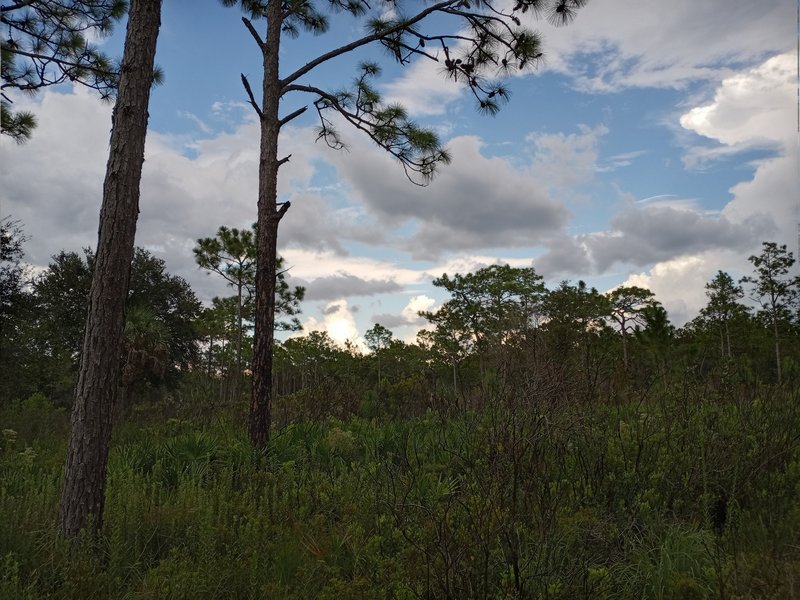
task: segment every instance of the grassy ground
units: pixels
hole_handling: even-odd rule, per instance
[[[653,598],[800,598],[800,398],[768,391],[739,398],[710,398],[685,390],[671,390],[654,400],[610,406],[553,406],[499,403],[481,412],[446,417],[432,412],[412,420],[382,422],[358,418],[297,423],[276,432],[267,465],[253,457],[236,414],[212,420],[159,419],[145,411],[117,429],[110,459],[106,514],[102,536],[71,547],[54,535],[68,418],[38,396],[0,414],[0,598],[365,598]]]

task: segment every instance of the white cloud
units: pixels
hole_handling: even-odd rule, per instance
[[[407,305],[403,309],[401,313],[407,320],[412,321],[417,320],[419,311],[428,311],[435,303],[434,299],[423,294],[411,297]]]
[[[425,58],[416,61],[404,71],[403,75],[382,87],[385,101],[389,103],[398,103],[407,109],[412,116],[434,116],[446,114],[448,105],[464,95],[464,87],[447,78],[442,72],[443,68],[441,64]]]
[[[346,300],[338,300],[327,304],[320,319],[313,316],[308,317],[303,324],[303,334],[313,331],[325,331],[336,342],[341,345],[350,342],[363,349],[367,346],[358,329],[354,315]]]
[[[73,250],[95,245],[108,147],[111,107],[101,103],[81,87],[63,94],[47,89],[36,99],[19,99],[16,107],[35,111],[39,122],[31,141],[17,147],[4,136],[0,137],[0,174],[3,180],[0,198],[4,213],[21,220],[30,239],[26,246],[27,260],[37,266],[47,265],[50,256],[62,249]],[[182,139],[152,131],[148,133],[142,182],[136,244],[150,248],[166,260],[169,271],[188,279],[202,298],[228,293],[219,278],[206,277],[195,265],[191,250],[197,238],[215,235],[219,226],[249,227],[256,219],[258,145],[258,127],[250,118],[231,132],[192,142],[193,157],[184,156]],[[288,127],[282,137],[282,150],[294,157],[282,168],[279,193],[294,200],[295,223],[282,228],[280,241],[343,252],[338,240],[349,219],[339,215],[326,198],[294,193],[308,185],[315,170],[311,163],[314,157],[313,140]]]
[[[673,0],[667,7],[654,0],[606,0],[602,2],[589,2],[569,27],[545,29],[545,46],[548,66],[574,78],[584,88],[597,91],[612,91],[627,87],[681,87],[692,81],[714,81],[739,65],[753,64],[771,53],[783,52],[795,46],[795,8],[789,3],[773,0],[754,2],[747,0],[723,0],[699,2],[692,0]]]
[[[26,246],[27,260],[37,266],[47,265],[50,256],[64,248],[78,250],[83,246],[96,244],[99,207],[111,126],[111,106],[100,102],[81,87],[69,94],[45,92],[38,104],[26,97],[17,98],[15,108],[31,110],[37,114],[38,126],[32,139],[24,145],[17,146],[5,136],[0,136],[0,177],[3,182],[0,192],[0,202],[3,214],[10,214],[21,220],[30,239]]]
[[[483,156],[481,139],[471,136],[455,137],[448,144],[453,160],[428,187],[421,188],[410,184],[405,177],[401,167],[356,135],[352,140],[349,155],[333,154],[329,157],[340,177],[352,184],[351,198],[363,204],[382,228],[412,227],[414,233],[403,232],[404,239],[397,242],[415,258],[431,260],[450,252],[473,251],[489,247],[522,247],[529,246],[565,227],[570,212],[552,197],[536,179],[504,158]]]
[[[773,57],[754,68],[733,75],[723,80],[716,91],[712,102],[691,109],[680,117],[680,123],[683,128],[720,143],[714,146],[696,146],[689,149],[683,160],[689,168],[702,167],[717,159],[726,157],[751,148],[768,147],[777,148],[785,154],[796,144],[796,90],[792,84],[796,77],[796,57],[789,53]]]
[[[680,326],[696,316],[700,308],[706,304],[705,285],[713,276],[717,269],[715,261],[710,260],[710,256],[689,256],[661,262],[648,271],[630,275],[621,285],[642,287],[651,290],[666,309],[673,324]]]
[[[536,20],[530,12],[524,24],[543,33],[545,69],[559,72],[571,78],[577,87],[594,92],[611,92],[630,87],[665,88],[681,88],[692,82],[716,82],[742,65],[755,64],[767,55],[786,51],[795,46],[795,11],[790,3],[777,1],[723,0],[699,2],[695,0],[673,0],[667,9],[656,0],[605,0],[587,3],[570,26],[556,28],[541,20]],[[387,96],[406,105],[412,113],[420,116],[444,114],[449,104],[467,96],[455,84],[446,81],[441,72],[441,65],[423,58],[417,60],[397,79],[385,87]]]
[[[427,325],[428,321],[419,315],[419,312],[431,310],[436,305],[436,300],[424,294],[420,294],[411,297],[399,314],[388,313],[376,314],[372,315],[372,322],[381,324],[396,333],[398,338],[408,343],[416,342],[417,333]]]
[[[468,272],[499,261],[487,248],[547,246],[549,252],[535,262],[545,272],[584,276],[593,265],[603,271],[620,262],[642,269],[637,281],[646,282],[675,313],[689,315],[703,299],[702,284],[718,269],[747,268],[746,258],[767,235],[781,243],[794,243],[797,223],[798,153],[794,130],[793,55],[782,55],[732,74],[721,82],[711,100],[685,110],[680,125],[708,140],[697,154],[735,153],[744,148],[778,148],[777,153],[757,161],[753,177],[730,188],[733,199],[721,210],[710,214],[688,198],[653,199],[626,204],[604,232],[567,236],[570,212],[552,197],[542,180],[566,187],[589,183],[598,169],[598,145],[607,131],[603,125],[579,128],[578,132],[535,135],[530,138],[535,151],[528,164],[519,165],[504,157],[486,157],[480,138],[464,136],[450,141],[454,161],[429,188],[415,188],[404,178],[401,167],[355,133],[347,156],[314,145],[312,133],[287,127],[280,152],[295,156],[282,170],[279,193],[294,204],[282,223],[279,243],[294,277],[311,282],[341,273],[366,283],[360,289],[420,286],[443,273]],[[33,107],[41,123],[30,143],[19,147],[1,140],[2,211],[22,220],[33,240],[27,245],[28,259],[35,265],[47,264],[49,254],[95,243],[110,124],[110,109],[81,89],[66,94],[45,91],[39,101],[20,101],[19,108]],[[190,252],[196,238],[212,235],[220,225],[247,227],[255,220],[258,153],[257,126],[250,117],[229,132],[191,143],[191,155],[185,156],[185,140],[151,131],[148,138],[137,243],[152,248],[167,259],[169,271],[186,277],[202,297],[227,293],[222,282],[197,270]],[[348,255],[351,241],[403,250],[436,263],[407,268],[401,260]],[[336,331],[339,340],[358,319],[346,303],[338,321],[326,324],[327,314],[308,323]],[[317,179],[322,164],[335,166],[339,179],[336,186],[322,186]],[[421,292],[398,311],[406,321],[430,298]],[[635,159],[641,150],[608,158],[609,169]],[[504,261],[516,266],[530,266],[530,257]]]
[[[571,188],[591,181],[597,172],[598,146],[600,139],[608,133],[608,128],[601,124],[593,128],[584,125],[578,125],[578,133],[559,133],[551,134],[537,133],[529,135],[526,139],[535,149],[532,167],[533,175],[540,181],[546,181],[551,189],[560,189]]]
[[[631,276],[628,283],[649,287],[667,307],[676,321],[681,323],[693,317],[706,302],[704,286],[718,270],[740,273],[749,271],[748,255],[759,253],[761,241],[775,241],[795,249],[797,227],[800,220],[800,174],[797,169],[800,157],[793,121],[796,117],[794,77],[795,57],[785,54],[771,58],[758,66],[733,75],[722,82],[715,93],[713,102],[687,111],[681,119],[681,125],[722,144],[710,150],[730,148],[737,150],[767,143],[778,149],[777,154],[758,161],[752,179],[740,182],[731,188],[732,200],[720,211],[719,218],[730,224],[732,232],[742,228],[763,234],[751,239],[742,239],[736,251],[720,252],[717,247],[658,263],[647,271]]]
[[[333,273],[345,273],[359,278],[366,281],[371,281],[378,277],[383,281],[388,280],[394,281],[402,285],[407,285],[419,282],[420,278],[420,271],[405,267],[395,262],[362,256],[342,256],[330,251],[318,251],[293,247],[287,247],[281,252],[288,264],[292,266],[292,276],[309,281],[328,277]]]
[[[196,115],[190,112],[186,111],[178,111],[178,116],[189,120],[193,122],[198,128],[202,133],[208,134],[212,132],[212,129],[201,119]]]
[[[774,240],[793,245],[798,219],[798,186],[800,179],[797,168],[800,156],[796,131],[796,59],[791,53],[770,58],[761,65],[734,75],[722,82],[716,92],[712,103],[687,111],[680,120],[683,126],[720,143],[721,147],[738,146],[749,147],[767,142],[777,148],[777,154],[757,161],[753,179],[736,184],[731,190],[734,199],[723,208],[721,215],[734,223],[750,223],[757,219],[769,219],[774,225]]]

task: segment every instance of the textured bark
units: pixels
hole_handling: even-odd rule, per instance
[[[266,38],[262,48],[263,60],[263,97],[261,111],[261,126],[256,250],[257,250],[255,291],[256,297],[256,310],[254,326],[253,383],[249,414],[249,434],[252,447],[261,450],[267,450],[271,421],[275,295],[278,223],[288,207],[285,203],[279,211],[277,205],[277,187],[278,171],[281,163],[277,155],[280,126],[278,109],[280,101],[279,52],[282,20],[280,0],[270,0],[268,4]]]
[[[234,398],[235,402],[239,402],[241,398],[243,376],[242,359],[243,327],[242,304],[242,292],[243,286],[240,274],[240,278],[237,284],[237,352],[236,356],[237,364],[236,380],[234,390]]]
[[[778,323],[777,318],[773,317],[773,331],[775,339],[775,353],[776,361],[777,377],[777,381],[778,385],[782,385],[782,369],[781,360],[780,341],[780,337],[778,327]],[[777,303],[773,303],[774,306]]]
[[[102,526],[107,465],[115,398],[120,383],[125,313],[139,204],[139,187],[143,163],[149,101],[157,37],[160,24],[161,0],[132,0],[130,9],[117,99],[113,114],[109,156],[104,183],[98,242],[79,376],[71,419],[71,430],[60,507],[60,528],[67,537],[74,537],[89,524],[96,533]]]

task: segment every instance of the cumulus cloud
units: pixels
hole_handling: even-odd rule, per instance
[[[331,158],[341,177],[350,182],[357,197],[384,227],[397,227],[411,222],[415,230],[402,247],[416,258],[434,259],[446,252],[467,251],[490,247],[529,246],[565,226],[570,213],[562,204],[554,200],[532,176],[516,168],[507,159],[484,156],[481,152],[481,142],[477,137],[455,137],[448,145],[453,157],[453,163],[444,169],[430,186],[422,188],[410,185],[397,165],[383,153],[376,152],[360,140],[354,140],[347,158],[336,154]]]
[[[373,315],[371,321],[392,330],[396,339],[400,339],[407,343],[415,343],[418,332],[428,324],[427,320],[419,315],[419,312],[432,310],[436,304],[436,300],[424,294],[419,294],[411,297],[399,313],[382,313]]]
[[[378,323],[388,328],[398,327],[417,326],[415,330],[426,323],[425,319],[419,316],[419,312],[428,311],[437,303],[434,299],[424,294],[420,294],[411,297],[399,314],[391,313],[383,313],[374,315],[372,319],[373,323]]]
[[[34,110],[40,122],[31,141],[18,147],[2,136],[0,171],[4,184],[0,192],[3,211],[21,220],[30,239],[26,246],[27,260],[37,267],[48,264],[49,257],[62,249],[73,250],[96,245],[98,220],[108,149],[111,107],[101,103],[81,87],[65,93],[47,89],[38,99],[19,99],[19,108]],[[188,279],[202,298],[229,293],[221,279],[204,275],[196,266],[191,252],[197,238],[214,235],[220,225],[247,228],[256,220],[258,145],[258,126],[248,118],[230,132],[191,142],[189,154],[184,140],[150,130],[147,140],[136,242],[165,259],[171,272]],[[345,254],[341,239],[350,232],[354,239],[378,239],[367,229],[361,228],[346,209],[334,206],[335,199],[299,191],[308,188],[315,169],[313,139],[288,127],[283,135],[282,148],[296,157],[283,167],[278,190],[282,197],[293,200],[292,210],[281,230],[280,244]]]
[[[598,150],[598,141],[609,132],[603,124],[592,128],[585,125],[578,125],[578,133],[535,133],[528,136],[527,141],[532,144],[535,151],[531,169],[537,180],[546,182],[551,189],[560,189],[571,188],[591,181],[597,172]],[[629,154],[626,160],[631,160],[636,154]]]
[[[770,58],[757,67],[745,70],[723,81],[715,92],[713,102],[691,109],[681,117],[681,124],[686,128],[717,142],[719,147],[749,147],[770,144],[775,148],[773,154],[757,161],[752,180],[739,182],[730,190],[734,198],[723,208],[721,216],[735,223],[771,222],[774,230],[766,234],[780,243],[793,243],[798,219],[798,176],[797,165],[800,160],[795,129],[796,119],[796,57],[788,53]],[[752,244],[751,249],[757,248],[758,244]]]
[[[314,145],[310,131],[285,128],[281,150],[296,157],[283,167],[278,190],[282,200],[290,200],[293,206],[282,223],[279,240],[281,254],[294,249],[328,256],[326,277],[341,270],[365,280],[383,280],[390,276],[396,265],[379,265],[390,273],[382,276],[349,270],[347,241],[377,246],[390,244],[419,258],[433,259],[451,252],[474,251],[489,247],[522,247],[534,244],[564,227],[570,213],[545,190],[532,175],[503,158],[483,156],[481,140],[473,137],[455,138],[450,145],[455,160],[429,188],[419,188],[409,184],[398,165],[357,135],[348,155],[331,152]],[[148,137],[142,187],[137,243],[166,258],[171,271],[188,279],[203,298],[226,293],[223,283],[198,271],[190,252],[197,238],[213,235],[220,225],[248,228],[256,217],[258,138],[258,125],[249,118],[230,131],[187,144],[185,139],[150,131]],[[40,126],[30,143],[17,149],[4,142],[6,185],[1,193],[5,210],[26,223],[33,238],[28,257],[36,265],[46,264],[49,256],[63,248],[74,249],[95,243],[111,111],[79,88],[70,93],[45,92],[41,97]],[[337,166],[342,184],[329,189],[312,185],[312,179],[326,161]],[[295,265],[292,275],[308,280],[310,276]]]
[[[281,252],[287,263],[292,268],[291,273],[293,277],[307,282],[328,277],[333,273],[344,273],[367,282],[376,280],[379,276],[378,281],[394,281],[403,286],[419,282],[422,275],[419,270],[407,267],[397,262],[356,255],[339,256],[330,251],[316,251],[302,248],[288,247]]]
[[[584,242],[588,248],[597,272],[604,272],[617,262],[643,266],[680,256],[693,254],[711,249],[731,249],[746,250],[774,231],[772,220],[764,216],[749,219],[743,223],[733,223],[724,216],[709,215],[696,208],[653,205],[638,206],[634,205],[627,208],[612,218],[610,230],[586,236]]]
[[[661,262],[648,271],[631,274],[621,285],[638,286],[651,290],[664,306],[672,323],[681,326],[696,316],[700,308],[706,304],[705,285],[711,279],[710,274],[716,271],[717,260],[710,260],[711,256],[688,256]]]
[[[608,229],[602,231],[554,238],[548,245],[548,251],[533,261],[537,270],[547,278],[566,275],[604,274],[616,265],[643,267],[712,250],[734,250],[744,252],[776,232],[773,220],[765,214],[752,215],[742,222],[734,221],[722,214],[705,211],[691,199],[671,199],[646,202],[628,202],[623,209],[611,218]]]
[[[620,226],[649,232],[647,236],[656,242],[654,250],[672,244],[675,227],[682,223],[701,237],[696,241],[686,240],[688,253],[671,259],[664,257],[650,269],[630,276],[627,283],[649,287],[667,307],[676,322],[680,324],[693,317],[705,303],[704,284],[709,281],[717,270],[739,273],[749,270],[748,255],[758,254],[761,241],[774,241],[794,247],[800,208],[797,197],[799,152],[792,125],[795,118],[794,56],[785,54],[770,58],[760,65],[735,74],[721,82],[711,102],[688,110],[681,118],[682,126],[717,142],[711,151],[721,148],[733,152],[745,148],[769,144],[775,149],[774,154],[756,162],[752,179],[740,182],[731,188],[732,200],[725,205],[714,224],[699,216],[673,215],[649,228],[645,223],[637,226],[635,217],[620,217]],[[656,230],[665,222],[664,232]]]
[[[548,251],[533,260],[533,265],[537,272],[547,279],[554,279],[560,276],[571,276],[577,274],[587,274],[592,272],[593,268],[588,249],[582,240],[575,236],[562,235],[552,239],[548,245]]]
[[[11,214],[23,222],[30,239],[26,246],[26,260],[37,266],[46,265],[50,256],[63,248],[76,250],[96,243],[101,191],[110,134],[111,106],[100,103],[85,90],[79,89],[72,94],[44,93],[38,106],[23,96],[14,105],[37,113],[38,125],[34,137],[26,144],[17,147],[5,136],[0,136],[0,176],[4,184],[0,188],[0,200],[4,214]]]
[[[302,285],[306,287],[306,300],[333,300],[357,296],[370,296],[401,291],[402,287],[395,281],[391,279],[365,279],[345,272],[341,272],[336,274],[317,278],[310,281],[298,279],[292,279],[292,285]]]
[[[762,64],[723,80],[717,89],[711,102],[691,109],[680,117],[680,123],[683,128],[716,142],[716,145],[699,145],[691,147],[683,158],[688,168],[701,168],[716,160],[753,148],[772,148],[784,153],[796,143],[796,130],[791,126],[796,106],[796,92],[789,83],[796,77],[796,57],[788,53],[772,57]]]
[[[742,66],[752,65],[770,54],[783,52],[795,46],[794,9],[789,3],[775,1],[723,0],[700,2],[692,0],[675,0],[666,11],[654,1],[605,0],[587,3],[570,26],[556,28],[528,13],[523,24],[542,33],[544,41],[545,69],[562,73],[571,79],[577,87],[592,92],[611,92],[630,87],[663,88],[681,88],[693,82],[715,82]],[[387,88],[388,96],[403,103],[417,116],[444,114],[448,104],[465,97],[452,83],[444,84],[440,64],[420,58]]]
[[[337,343],[343,345],[347,342],[353,343],[362,348],[366,346],[357,326],[353,311],[344,300],[328,304],[323,310],[321,320],[311,315],[303,322],[303,334],[313,331],[324,331]]]
[[[406,319],[408,323],[417,323],[421,318],[419,316],[419,312],[429,311],[435,304],[435,300],[423,294],[411,297],[408,303],[402,310],[401,315]]]
[[[410,114],[417,116],[435,116],[444,114],[447,110],[449,104],[461,97],[464,93],[464,87],[447,78],[442,72],[442,64],[426,59],[416,61],[404,72],[403,76],[383,86],[384,100],[388,103],[397,103],[406,108]]]
[[[766,56],[786,51],[795,46],[795,8],[787,3],[774,1],[754,3],[748,0],[723,0],[700,2],[681,0],[670,2],[668,11],[653,1],[606,0],[588,3],[569,27],[545,30],[548,67],[572,77],[580,87],[594,91],[614,91],[627,87],[681,87],[693,81],[717,81],[733,69],[759,62]]]
[[[712,97],[685,110],[679,122],[686,132],[700,136],[686,154],[699,165],[750,148],[770,148],[772,152],[754,163],[754,176],[731,187],[732,201],[713,214],[684,198],[625,204],[603,231],[568,235],[571,212],[553,197],[553,187],[572,188],[590,183],[597,172],[627,165],[643,153],[638,150],[603,159],[598,149],[608,131],[604,125],[580,126],[577,131],[529,135],[529,163],[488,155],[479,137],[461,136],[449,141],[454,160],[428,188],[412,187],[396,162],[354,133],[348,153],[334,153],[314,145],[308,131],[286,128],[282,151],[295,157],[283,168],[279,194],[293,206],[281,225],[279,244],[294,277],[309,284],[309,299],[325,301],[355,296],[391,293],[425,284],[440,273],[468,272],[498,261],[491,248],[546,248],[546,252],[534,261],[537,269],[547,276],[604,273],[619,263],[642,271],[634,275],[687,315],[698,300],[674,282],[703,282],[718,268],[742,267],[764,238],[792,244],[797,220],[797,149],[794,130],[794,56],[788,53],[736,71],[732,62]],[[30,143],[17,148],[2,139],[0,169],[4,184],[0,193],[4,212],[22,220],[32,238],[27,247],[30,262],[45,265],[50,254],[95,243],[110,124],[110,108],[79,88],[69,93],[44,92],[37,102],[21,99],[19,109],[34,107],[41,123]],[[256,123],[241,119],[228,132],[187,144],[185,139],[149,132],[137,242],[167,259],[169,270],[187,278],[203,298],[228,293],[220,278],[202,276],[190,252],[196,238],[213,235],[220,225],[248,227],[255,219],[258,153]],[[658,71],[646,51],[634,60],[609,65],[599,81],[621,85],[642,85],[646,70]],[[345,331],[355,309],[337,302],[310,324]],[[394,260],[351,255],[353,241],[392,249]],[[396,318],[397,326],[410,327],[417,310],[409,303]],[[319,173],[333,165],[339,178],[334,186],[320,185]],[[634,46],[629,41],[610,46],[611,57],[629,56]],[[401,251],[428,262],[421,266],[404,266]],[[506,261],[518,266],[530,266],[531,257]],[[738,18],[752,10],[734,2]],[[774,18],[774,8],[763,7],[764,18]],[[731,45],[713,41],[723,55]],[[753,55],[743,51],[736,60],[751,60]],[[620,38],[634,34],[626,24]]]

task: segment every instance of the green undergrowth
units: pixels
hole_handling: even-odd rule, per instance
[[[796,395],[774,394],[726,401],[694,395],[683,390],[663,394],[661,399],[621,405],[533,406],[500,401],[480,412],[448,417],[433,412],[412,420],[382,422],[360,418],[297,423],[275,432],[267,460],[252,454],[241,426],[229,419],[129,423],[117,429],[110,457],[105,519],[100,537],[69,544],[55,534],[68,419],[39,397],[3,413],[0,469],[0,598],[293,598],[302,599],[523,598],[560,599],[585,598],[712,599],[800,597],[800,403]]]

